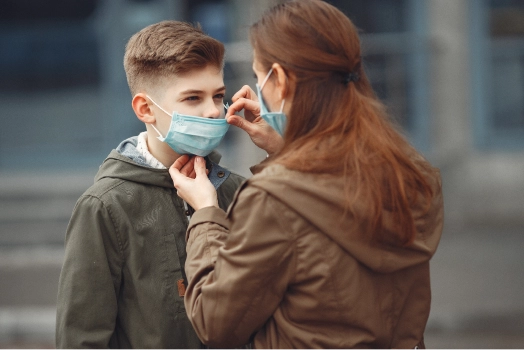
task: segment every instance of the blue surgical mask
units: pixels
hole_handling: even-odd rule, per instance
[[[163,142],[167,143],[173,150],[179,154],[191,154],[204,157],[210,153],[218,146],[228,130],[229,125],[225,119],[213,119],[188,115],[183,115],[175,112],[171,115],[156,103],[151,97],[147,96],[150,100],[166,114],[172,117],[169,130],[164,138],[154,125],[150,124],[159,135],[158,139]],[[229,107],[223,105],[226,109]]]
[[[258,99],[260,104],[260,116],[274,129],[282,136],[285,130],[287,119],[285,113],[283,113],[283,106],[284,108],[285,99],[282,100],[281,108],[279,112],[270,112],[267,107],[265,103],[261,92],[263,88],[270,76],[274,68],[271,68],[260,86],[256,83]]]

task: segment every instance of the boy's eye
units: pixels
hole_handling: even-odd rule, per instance
[[[186,98],[186,100],[191,101],[195,101],[199,100],[199,96],[190,96]]]
[[[226,96],[223,94],[218,94],[213,97],[216,99],[222,99]]]

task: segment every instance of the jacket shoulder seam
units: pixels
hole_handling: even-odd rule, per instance
[[[102,198],[99,197],[105,194],[110,190],[116,187],[122,183],[124,181],[121,181],[113,186],[109,189],[105,191],[99,196],[91,194],[87,194],[82,196],[85,197],[89,197],[97,199],[101,203],[103,207],[107,212],[111,221],[117,240],[119,248],[119,253],[122,260],[123,262],[124,260],[123,245],[120,233],[117,226],[115,221],[114,216],[110,208]]]
[[[108,193],[110,191],[119,186],[127,180],[119,179],[118,180],[107,188],[102,191],[98,193],[94,192],[96,193],[87,192],[83,195],[86,195],[98,198],[98,199],[102,200],[102,198],[101,197]],[[92,188],[97,185],[96,184],[91,187]],[[115,179],[111,178],[113,181],[117,179]],[[99,181],[103,179],[98,180]]]

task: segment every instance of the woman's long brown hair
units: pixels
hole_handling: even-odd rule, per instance
[[[345,180],[346,208],[357,220],[361,220],[364,229],[372,239],[407,246],[415,239],[416,230],[411,208],[419,203],[421,194],[428,206],[433,196],[432,187],[425,175],[435,171],[409,144],[390,122],[383,105],[376,96],[365,74],[361,60],[360,43],[356,27],[342,12],[327,3],[317,0],[300,0],[284,3],[273,8],[251,27],[250,36],[257,60],[267,72],[275,61],[296,78],[296,87],[284,137],[284,147],[274,160],[291,169],[308,172],[342,174]],[[393,230],[383,230],[384,211],[394,215],[397,227]],[[358,81],[347,81],[349,73],[358,76]]]

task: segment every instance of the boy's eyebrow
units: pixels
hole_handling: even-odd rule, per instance
[[[187,90],[180,92],[181,95],[188,94],[200,94],[204,92],[202,90],[190,89],[191,90]]]
[[[191,89],[190,90],[186,90],[179,93],[182,95],[189,94],[201,94],[205,92],[203,90]],[[223,91],[227,89],[225,88],[227,87],[223,86],[215,90],[215,92]]]

